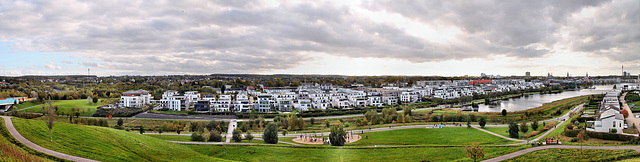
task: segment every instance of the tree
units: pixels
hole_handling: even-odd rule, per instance
[[[330,122],[327,120],[325,120],[324,123],[327,128],[330,127]]]
[[[315,119],[313,118],[311,118],[310,121],[311,124],[314,124],[315,123]]]
[[[255,137],[249,132],[248,131],[245,137],[245,139],[249,141],[250,144],[251,140]]]
[[[117,122],[117,126],[120,127],[123,125],[123,119],[121,118],[119,118]]]
[[[501,112],[502,116],[506,116],[507,114],[507,110],[505,109],[504,108]]]
[[[515,122],[511,121],[510,125],[509,123],[509,128],[508,133],[509,131],[509,136],[512,138],[518,138],[519,136],[519,130],[518,126]]]
[[[471,128],[470,121],[472,120],[469,119],[468,118],[466,123],[468,128]]]
[[[285,136],[286,136],[286,135],[288,132],[285,128],[282,132],[282,135]]]
[[[144,127],[141,125],[139,130],[140,134],[144,134]]]
[[[465,151],[468,157],[474,160],[474,162],[476,162],[478,158],[479,159],[483,158],[485,154],[484,148],[479,146],[479,143],[474,143],[470,146],[465,147]]]
[[[403,110],[403,114],[404,116],[411,115],[412,111],[411,113],[411,108],[407,106],[404,106]]]
[[[524,122],[520,125],[520,131],[524,133],[526,133],[528,130],[529,129],[527,124],[528,123]]]
[[[629,112],[625,109],[624,109],[620,112],[623,114],[624,118],[627,118],[629,116]]]
[[[47,125],[50,131],[50,140],[52,143],[52,130],[54,126],[55,120],[55,111],[57,108],[57,106],[54,106],[52,101],[50,99],[48,105],[48,108],[46,110],[46,119]]]
[[[242,138],[241,135],[242,131],[239,129],[237,128],[233,130],[232,135],[232,140],[236,142],[241,142]]]
[[[614,84],[613,89],[617,89],[617,85],[615,85]]]
[[[485,127],[486,123],[486,119],[483,117],[481,117],[479,123],[480,127],[483,128]]]
[[[538,128],[538,121],[536,120],[531,123],[531,127],[535,132]]]
[[[585,130],[582,130],[577,136],[577,138],[581,141],[579,142],[586,141],[589,139],[588,133],[587,135]]]
[[[157,130],[159,134],[163,133],[164,129],[163,127],[156,127],[156,131]]]
[[[337,123],[333,125],[330,132],[331,132],[329,136],[330,142],[332,146],[344,146],[346,133],[344,130],[342,123],[339,120]]]
[[[277,135],[278,126],[274,123],[269,123],[266,127],[266,128],[263,135],[264,143],[269,144],[276,144],[278,141],[278,133]]]
[[[93,103],[97,103],[98,101],[98,96],[94,96],[92,99]]]

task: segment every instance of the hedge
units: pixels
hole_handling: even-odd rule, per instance
[[[637,137],[633,136],[625,135],[621,134],[604,132],[600,132],[586,131],[587,135],[591,138],[595,138],[607,140],[626,141],[632,140],[633,139],[637,139]]]
[[[563,134],[568,137],[577,137],[577,135],[583,130],[577,129],[578,130],[573,130],[565,129],[564,133]]]
[[[112,115],[112,117],[130,117],[142,112],[143,112],[143,109],[139,108],[120,108],[108,109],[98,108],[94,114],[91,116],[96,117],[106,117],[110,115]]]

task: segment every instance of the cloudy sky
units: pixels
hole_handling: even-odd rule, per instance
[[[572,76],[597,75],[620,75],[622,65],[629,73],[640,74],[640,0],[606,1],[578,0],[492,1],[476,0],[416,1],[412,0],[366,1],[341,0],[337,1],[247,1],[187,0],[181,1],[161,0],[139,1],[126,0],[122,1],[110,0],[101,1],[47,0],[0,0],[0,75],[16,76],[23,75],[41,75],[86,74],[89,68],[93,75],[151,75],[228,73],[287,74],[395,75],[431,75],[454,76],[466,75],[477,76],[481,73],[500,75],[523,75],[528,70],[534,75],[554,74],[563,77],[568,71]]]

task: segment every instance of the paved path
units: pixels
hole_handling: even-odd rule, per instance
[[[633,126],[640,126],[640,120],[639,118],[635,118],[635,114],[634,116],[633,114],[625,99],[626,95],[629,92],[624,92],[620,98],[620,101],[622,105],[623,109],[628,110],[626,111],[630,113],[626,119],[626,122],[630,128]],[[640,129],[640,128],[636,128],[636,129]]]
[[[228,130],[226,136],[226,143],[230,143],[232,136],[233,130],[235,130],[237,126],[237,121],[235,120],[231,120],[229,123]]]
[[[25,138],[17,131],[13,125],[11,120],[10,117],[2,116],[1,116],[4,120],[5,121],[5,125],[10,134],[17,140],[27,146],[37,151],[41,152],[61,158],[73,161],[89,161],[94,162],[95,160],[88,159],[70,155],[50,150],[42,147],[33,143]]]
[[[474,128],[482,131],[493,135],[496,136],[501,137],[501,138],[513,141],[526,142],[525,140],[514,139],[512,138],[506,137],[496,133],[485,130],[477,127],[472,127]],[[517,144],[521,144],[523,143],[519,143]]]
[[[17,110],[19,111],[29,109],[37,106],[41,106],[43,104],[38,104],[40,105],[36,105],[24,108],[20,109]]]
[[[501,161],[513,158],[530,152],[542,150],[547,149],[563,148],[568,149],[621,149],[632,149],[640,152],[640,146],[585,146],[565,145],[549,145],[545,146],[542,146],[534,147],[518,151],[505,155],[486,160],[484,161],[487,162],[494,162]]]

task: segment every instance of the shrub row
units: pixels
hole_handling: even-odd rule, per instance
[[[556,125],[555,123],[552,123],[545,125],[543,128],[537,131],[534,131],[526,134],[521,137],[523,139],[524,139],[528,138],[533,137],[550,129]]]
[[[625,141],[629,141],[637,138],[638,137],[626,135],[621,134],[604,132],[600,132],[586,131],[587,135],[591,138],[595,138],[607,140]]]
[[[120,108],[108,109],[98,108],[94,114],[92,115],[95,117],[106,117],[110,115],[111,115],[114,117],[130,117],[142,112],[143,112],[143,109],[139,108]]]

